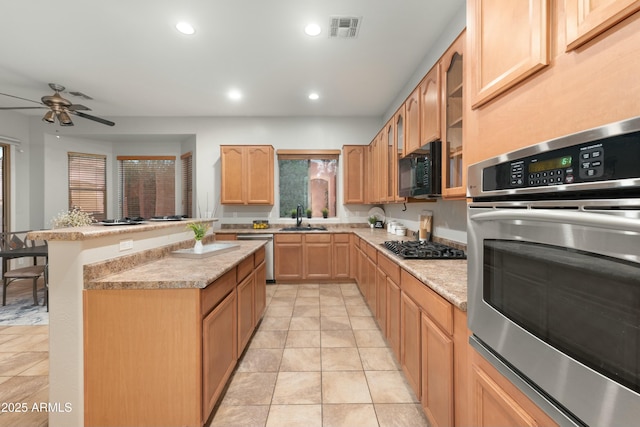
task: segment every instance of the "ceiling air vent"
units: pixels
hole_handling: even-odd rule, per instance
[[[330,18],[330,25],[329,38],[344,38],[348,39],[357,37],[362,18],[360,17],[346,17],[334,16]]]

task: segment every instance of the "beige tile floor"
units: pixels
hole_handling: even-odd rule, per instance
[[[397,364],[361,294],[355,284],[268,285],[268,306],[264,318],[249,344],[210,424],[213,427],[230,426],[301,426],[348,427],[367,426],[429,426],[420,405]]]
[[[210,426],[279,426],[336,426],[406,426],[429,426],[418,402],[403,375],[355,284],[332,284],[306,285],[268,285],[268,309],[248,347],[211,422]],[[28,412],[0,413],[0,426],[48,426],[47,412],[32,411],[33,405],[48,401],[48,326],[0,326],[0,402],[18,402],[27,404]]]

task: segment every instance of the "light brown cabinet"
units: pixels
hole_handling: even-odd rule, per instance
[[[463,95],[463,63],[465,32],[463,32],[444,54],[441,60],[442,76],[442,134],[442,198],[456,199],[466,197],[466,170],[463,160],[464,151],[463,130],[463,116],[464,112]]]
[[[422,313],[421,324],[421,392],[421,403],[432,427],[454,426],[454,344],[452,338],[438,327],[435,322],[426,315]]]
[[[420,89],[418,86],[409,96],[404,103],[405,107],[405,135],[404,154],[405,156],[419,149],[421,145],[420,128]]]
[[[332,278],[332,261],[333,257],[332,250],[332,235],[327,233],[321,234],[307,234],[303,235],[303,279],[318,280],[328,280]]]
[[[348,279],[350,276],[350,254],[351,250],[350,241],[350,234],[344,233],[337,233],[332,236],[333,240],[332,261],[332,278],[337,279]]]
[[[632,14],[640,10],[640,2],[636,0],[611,0],[603,1],[581,0],[566,0],[565,5],[566,29],[566,37],[567,51],[572,50],[591,40],[597,36]]]
[[[468,24],[471,35],[469,52],[472,59],[471,68],[472,78],[470,92],[472,108],[476,108],[494,98],[549,64],[548,46],[549,42],[549,0],[539,0],[500,2],[481,0],[468,0],[467,5],[469,17]]]
[[[441,132],[441,103],[442,93],[440,85],[440,63],[436,63],[432,69],[427,73],[419,85],[420,121],[420,145],[423,146],[430,142],[440,140]]]
[[[343,195],[343,204],[365,204],[365,151],[367,147],[362,145],[345,145],[343,148]]]
[[[404,291],[401,295],[401,307],[400,311],[401,315],[400,334],[400,361],[402,369],[409,383],[419,400],[421,393],[421,333],[420,329],[421,323],[421,312],[417,305]]]
[[[303,255],[302,234],[298,233],[290,234],[274,234],[274,276],[276,281],[281,280],[301,280],[303,277]]]
[[[236,291],[234,290],[210,313],[203,319],[203,342],[202,355],[203,363],[202,367],[203,371],[203,412],[202,416],[205,421],[213,409],[236,365],[237,355],[237,338]]]
[[[221,145],[221,204],[268,205],[273,205],[274,201],[274,150],[272,146],[253,145],[241,146],[233,146]]]
[[[238,340],[237,344],[238,346],[237,353],[240,357],[251,337],[254,327],[254,321],[255,317],[254,313],[255,289],[255,276],[252,274],[243,279],[237,287],[237,300],[238,320],[237,324]]]
[[[351,277],[350,236],[346,233],[322,233],[279,233],[274,235],[274,275],[276,280],[287,281],[332,281]]]
[[[470,375],[471,397],[470,424],[479,427],[493,427],[524,426],[529,427],[548,426],[553,427],[558,425],[541,410],[519,390],[505,378],[490,364],[475,351],[471,351],[471,368]]]

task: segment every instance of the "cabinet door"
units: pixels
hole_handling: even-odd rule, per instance
[[[239,357],[241,355],[252,334],[254,327],[254,321],[255,317],[254,312],[255,288],[255,275],[252,273],[243,280],[237,287],[238,325],[237,323],[238,339],[238,348],[237,353]]]
[[[308,279],[312,279],[327,280],[331,278],[332,272],[332,246],[330,242],[328,243],[305,243],[304,248],[304,261],[303,278]]]
[[[588,0],[565,0],[566,32],[567,51],[572,50],[592,39],[640,9],[640,2],[636,0],[602,0],[598,1]]]
[[[440,67],[438,63],[430,70],[419,85],[420,103],[420,122],[421,146],[433,141],[439,140],[441,133],[441,120],[440,122],[441,109]]]
[[[447,51],[441,60],[442,72],[443,109],[442,120],[442,195],[446,198],[464,198],[466,194],[466,169],[463,162],[463,66],[464,31]]]
[[[246,146],[247,165],[246,172],[246,183],[247,189],[246,200],[247,204],[273,205],[274,201],[274,160],[273,147],[269,146]]]
[[[364,186],[365,172],[365,150],[366,146],[357,146],[345,145],[343,148],[343,169],[344,191],[344,204],[365,204]]]
[[[548,64],[549,25],[548,8],[549,0],[506,1],[496,0],[468,0],[467,7],[470,48],[471,68],[471,98],[472,108],[477,108],[531,75]]]
[[[245,200],[245,195],[243,187],[243,179],[245,167],[244,158],[244,148],[240,146],[221,146],[221,204],[243,204]]]
[[[395,133],[394,118],[392,117],[385,126],[384,139],[386,143],[387,176],[386,179],[386,201],[390,203],[395,202],[397,190],[396,191],[397,183],[397,163],[395,143]]]
[[[349,234],[333,234],[333,252],[332,267],[333,269],[332,278],[337,279],[348,279],[350,276],[350,251],[351,247]]]
[[[421,389],[422,393],[421,402],[431,426],[436,427],[454,426],[454,348],[453,341],[449,335],[445,333],[426,315],[422,313],[421,334],[421,346],[422,364]]]
[[[396,356],[397,360],[401,359],[400,343],[401,313],[401,291],[399,286],[387,277],[387,319],[386,336],[390,346]]]
[[[266,268],[266,264],[264,261],[256,267],[255,273],[255,297],[254,314],[255,316],[254,321],[254,325],[258,325],[257,324],[264,314],[266,307],[266,279],[267,273]]]
[[[274,237],[274,275],[276,280],[299,280],[303,278],[303,264],[302,241],[302,235],[297,233],[295,234],[276,234]]]
[[[366,301],[368,292],[367,286],[368,280],[367,273],[368,275],[367,265],[368,267],[368,259],[364,250],[365,243],[361,242],[361,246],[358,250],[358,278],[357,283],[361,293]]]
[[[367,288],[367,294],[366,299],[368,303],[370,309],[375,317],[376,316],[377,310],[377,295],[376,282],[377,270],[375,262],[371,258],[366,257],[366,266],[367,274],[366,272],[367,282],[366,286]]]
[[[398,174],[397,163],[399,159],[403,157],[404,153],[405,129],[404,119],[405,113],[404,103],[394,115],[394,145],[396,152],[395,160],[394,161],[396,165],[395,173],[394,192],[396,202],[403,202],[407,199],[400,197],[398,193]]]
[[[406,137],[404,153],[405,156],[415,151],[420,148],[420,131],[419,88],[416,88],[409,96],[405,102],[405,137]]]
[[[419,399],[421,395],[421,334],[420,330],[421,324],[421,313],[416,303],[405,294],[401,293],[401,307],[400,312],[401,316],[400,331],[400,363],[403,370],[410,385]]]
[[[236,294],[235,289],[208,315],[203,320],[203,345],[202,349],[203,377],[203,420],[207,420],[223,390],[227,380],[233,371],[237,360],[236,301]]]
[[[471,415],[470,424],[479,427],[507,427],[516,426],[531,427],[546,426],[553,427],[558,425],[484,359],[476,351],[471,351],[472,357],[470,372],[470,381]]]
[[[375,316],[379,326],[382,332],[386,335],[387,311],[387,279],[386,275],[383,270],[378,267],[376,273],[376,289],[377,293],[376,298],[376,305]]]

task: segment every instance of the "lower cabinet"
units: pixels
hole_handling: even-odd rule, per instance
[[[400,345],[401,323],[401,291],[398,285],[387,277],[387,314],[386,312],[387,322],[386,335],[390,347],[396,356],[397,360],[401,360]]]
[[[511,383],[498,372],[493,366],[474,350],[470,350],[471,356],[470,383],[471,412],[469,421],[472,425],[480,427],[496,427],[519,426],[527,427],[548,426],[552,427],[558,425]]]
[[[351,254],[350,235],[346,233],[276,233],[274,239],[275,277],[276,281],[328,281],[346,279],[351,278]]]
[[[454,426],[454,344],[452,338],[441,330],[427,315],[421,314],[421,365],[422,369],[421,376],[421,403],[432,427]]]
[[[237,320],[238,318],[237,327],[238,338],[237,347],[237,353],[239,357],[244,350],[252,335],[255,323],[254,324],[255,279],[254,274],[249,274],[237,287]]]
[[[401,295],[401,320],[400,329],[401,333],[400,348],[400,363],[408,381],[419,399],[421,395],[421,356],[420,339],[421,313],[417,304],[408,296],[404,292]]]
[[[203,419],[206,420],[213,409],[225,386],[236,364],[237,357],[236,304],[236,291],[234,290],[210,313],[203,319],[203,343],[202,354],[203,364],[202,368],[203,384]]]

